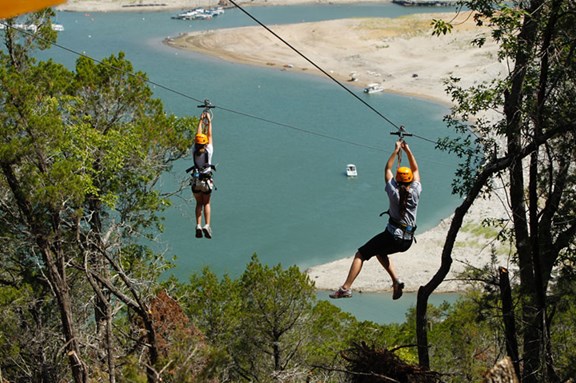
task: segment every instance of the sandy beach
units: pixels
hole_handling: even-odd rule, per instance
[[[130,11],[136,11],[140,12],[165,10],[192,9],[198,7],[211,7],[220,5],[229,6],[234,6],[225,0],[121,0],[67,0],[67,2],[55,8],[63,11],[84,12],[107,12]],[[292,5],[313,3],[322,4],[342,4],[358,2],[354,0],[247,0],[235,0],[235,3],[242,7],[249,6],[263,6],[286,5]],[[362,3],[380,2],[384,2],[381,0],[362,0]]]
[[[363,87],[370,83],[382,83],[387,91],[408,94],[450,104],[452,99],[445,93],[445,82],[451,75],[462,79],[460,85],[469,86],[506,75],[508,68],[497,60],[497,45],[489,40],[483,48],[475,48],[470,42],[481,36],[488,37],[487,30],[476,27],[468,14],[447,13],[443,14],[420,14],[397,18],[360,18],[268,27],[334,77],[351,87]],[[192,50],[237,63],[275,67],[283,71],[302,71],[323,76],[321,72],[271,34],[261,27],[246,27],[187,34],[166,39],[165,43],[175,48]],[[478,200],[468,214],[452,255],[454,262],[446,281],[436,292],[462,291],[464,285],[455,279],[466,265],[481,267],[489,262],[493,252],[499,257],[497,266],[509,266],[505,247],[494,240],[494,230],[483,229],[482,221],[486,218],[509,218],[503,190],[498,188],[491,198]],[[391,259],[406,285],[405,291],[415,291],[430,280],[439,268],[442,248],[452,217],[448,217],[433,229],[416,235],[417,241],[406,253],[392,255]],[[350,257],[310,268],[306,271],[319,289],[335,289],[344,281],[354,254]],[[391,291],[391,280],[377,260],[365,262],[364,268],[353,287],[353,291]],[[120,5],[133,4],[138,2],[104,0],[92,1],[71,0],[60,8],[76,11],[106,11],[127,10]],[[431,23],[434,17],[452,21],[454,28],[452,33],[444,36],[432,36]],[[170,1],[171,8],[186,8],[216,4],[207,0],[188,1]],[[272,5],[305,3],[310,1],[298,0],[272,0],[264,2],[249,2],[253,5],[265,4]],[[360,246],[376,233],[366,233],[366,238],[359,238],[356,246]],[[425,194],[427,175],[421,175]]]

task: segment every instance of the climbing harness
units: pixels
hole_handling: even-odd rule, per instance
[[[417,228],[417,225],[409,225],[402,223],[402,222],[395,219],[391,216],[390,215],[389,210],[382,212],[379,216],[381,217],[386,214],[390,217],[389,218],[388,223],[397,228],[401,229],[403,233],[403,237],[407,234],[411,236],[414,240],[416,243],[416,238],[414,234]]]
[[[193,193],[201,193],[210,194],[215,188],[213,178],[213,173],[216,169],[215,165],[209,163],[209,156],[206,150],[203,154],[204,158],[203,165],[199,164],[198,160],[202,157],[202,153],[199,157],[195,151],[193,154],[194,165],[186,170],[187,173],[191,173],[190,183]],[[203,109],[201,116],[203,118],[202,123],[205,125],[209,124],[213,116],[211,109],[215,107],[208,100],[204,100],[204,104],[196,106]],[[207,136],[201,132],[198,132],[195,140],[197,144],[204,145],[208,143]],[[210,112],[210,121],[206,115]]]

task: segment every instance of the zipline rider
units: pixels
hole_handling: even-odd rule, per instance
[[[212,120],[210,112],[206,108],[201,114],[200,119],[195,137],[195,143],[192,150],[194,165],[192,171],[191,188],[196,201],[195,215],[196,217],[196,227],[195,234],[196,238],[204,238],[212,239],[212,230],[210,225],[211,215],[211,208],[210,204],[211,194],[214,189],[214,184],[212,175],[215,168],[212,164],[213,147]],[[205,225],[202,228],[202,212],[204,216]]]
[[[404,285],[397,276],[389,256],[395,253],[407,251],[411,246],[414,239],[414,233],[416,229],[416,221],[417,209],[422,187],[420,181],[420,177],[416,160],[407,143],[402,138],[396,142],[395,147],[386,164],[385,171],[386,191],[388,195],[390,204],[388,213],[390,217],[386,228],[382,233],[378,234],[357,250],[345,282],[339,289],[328,296],[332,298],[347,298],[352,296],[351,286],[361,270],[364,262],[375,256],[391,277],[393,284],[393,300],[398,299],[402,296]],[[401,158],[401,149],[406,153],[411,167],[398,167],[395,176],[392,170],[396,157]]]

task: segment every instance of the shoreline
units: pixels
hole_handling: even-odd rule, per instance
[[[178,10],[191,9],[199,7],[205,7],[224,6],[224,8],[234,8],[233,4],[224,1],[228,5],[222,5],[220,0],[113,0],[67,0],[66,2],[53,8],[60,11],[77,12],[151,12],[167,10]],[[255,0],[253,1],[236,1],[237,4],[243,7],[262,6],[282,6],[312,4],[324,5],[339,4],[378,3],[390,3],[392,0],[364,0],[360,1],[352,0]]]
[[[297,50],[340,82],[360,89],[371,83],[381,83],[387,92],[427,99],[446,105],[452,105],[452,100],[445,92],[445,81],[453,76],[461,78],[460,85],[466,87],[500,76],[507,68],[496,59],[497,45],[489,40],[482,49],[471,46],[472,41],[488,31],[475,26],[468,12],[455,17],[453,13],[415,14],[393,18],[356,18],[271,26],[272,31],[288,42],[297,42]],[[323,73],[260,26],[252,26],[226,29],[184,33],[176,37],[166,37],[163,42],[172,48],[192,51],[230,62],[277,69],[282,71],[307,73],[325,77]],[[453,19],[455,26],[452,34],[443,36],[432,36],[430,24],[433,18]]]

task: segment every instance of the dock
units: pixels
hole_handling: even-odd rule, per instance
[[[424,7],[445,7],[454,6],[458,4],[458,0],[392,0],[393,3],[403,6]]]

